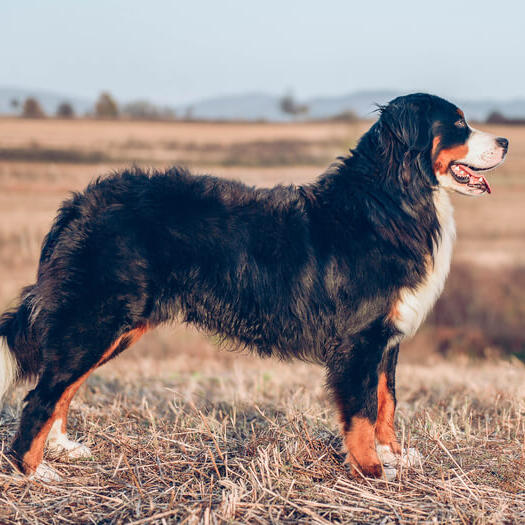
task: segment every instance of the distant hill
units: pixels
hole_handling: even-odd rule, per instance
[[[178,114],[182,116],[189,114],[194,118],[201,119],[217,119],[232,120],[236,119],[253,120],[286,121],[292,119],[289,115],[282,113],[280,106],[281,96],[259,93],[221,96],[194,102],[188,105],[181,105],[175,108]],[[318,97],[299,102],[309,107],[309,112],[303,117],[318,119],[329,118],[349,110],[354,111],[360,117],[371,117],[377,103],[383,104],[395,97],[397,93],[393,91],[364,91],[347,95],[327,97]]]
[[[190,104],[180,105],[174,107],[178,116],[199,119],[222,120],[258,120],[281,121],[290,120],[290,116],[283,113],[280,108],[280,96],[258,92],[250,93],[227,95],[204,99]],[[309,111],[305,118],[319,119],[330,118],[349,110],[354,112],[361,118],[372,118],[377,104],[383,104],[403,93],[391,90],[371,91],[356,92],[339,96],[316,97],[298,102],[308,105]],[[66,101],[72,104],[77,114],[82,115],[93,110],[94,100],[86,99],[47,91],[22,89],[11,87],[0,87],[0,114],[16,114],[17,112],[10,104],[13,99],[23,102],[30,95],[38,99],[47,114],[53,115],[59,103]],[[454,100],[465,112],[470,120],[485,120],[491,112],[497,111],[508,118],[525,118],[525,97],[505,100],[490,99],[470,100]]]
[[[340,96],[335,96],[319,97],[311,99],[305,102],[310,108],[308,115],[312,118],[329,118],[350,110],[363,118],[373,118],[377,105],[385,104],[402,93],[394,91],[381,90],[383,91],[361,91]]]
[[[279,106],[279,97],[262,93],[248,93],[244,94],[219,96],[202,100],[190,104],[175,106],[176,114],[182,117],[187,116],[198,119],[241,120],[283,120],[283,115]]]
[[[492,112],[496,111],[500,113],[504,116],[510,119],[520,119],[525,118],[525,98],[514,98],[516,99],[498,100],[494,99],[472,100],[463,100],[458,103],[464,111],[468,119],[484,121]]]
[[[185,115],[190,107],[192,118],[205,119],[236,119],[282,121],[290,120],[290,116],[283,114],[280,108],[280,96],[258,93],[250,94],[232,95],[210,98],[187,105],[176,107],[177,114]],[[349,110],[355,112],[360,118],[373,118],[377,105],[385,104],[392,99],[405,93],[389,90],[374,91],[370,90],[338,96],[317,97],[305,100],[300,100],[300,104],[305,104],[309,107],[309,111],[305,118],[323,119],[330,118]],[[508,118],[525,118],[525,98],[502,100],[491,99],[475,100],[454,100],[465,112],[468,118],[472,120],[484,121],[493,111],[497,111]]]

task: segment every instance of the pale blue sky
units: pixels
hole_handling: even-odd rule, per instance
[[[511,97],[525,95],[525,3],[517,0],[502,2],[484,0],[452,1],[399,0],[395,1],[349,0],[269,0],[254,2],[247,0],[0,0],[0,85],[44,89],[93,98],[101,89],[108,89],[121,100],[147,98],[157,102],[177,104],[215,95],[258,91],[279,94],[291,89],[299,98],[346,93],[362,89],[422,90],[456,98]]]

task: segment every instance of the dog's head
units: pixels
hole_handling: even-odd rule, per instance
[[[424,94],[414,94],[393,99],[388,105],[381,107],[381,114],[378,122],[379,142],[389,164],[391,175],[399,178],[407,188],[419,181],[434,186],[438,185],[468,195],[479,195],[492,192],[484,173],[495,168],[503,162],[508,148],[508,140],[473,128],[468,125],[462,111],[450,102],[436,96]]]

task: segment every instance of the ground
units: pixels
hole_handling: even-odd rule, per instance
[[[515,356],[495,354],[489,361],[456,354],[445,359],[435,342],[443,331],[457,328],[436,324],[450,312],[460,321],[468,318],[482,331],[494,318],[472,316],[473,305],[483,304],[521,325],[524,287],[504,280],[525,265],[525,224],[522,204],[525,193],[525,128],[490,129],[511,139],[509,161],[492,177],[493,195],[478,199],[454,198],[459,235],[455,264],[448,290],[459,290],[438,308],[440,312],[402,352],[398,376],[399,406],[397,417],[399,436],[405,447],[415,447],[422,453],[422,464],[402,470],[396,482],[351,479],[344,465],[335,413],[324,388],[323,369],[299,362],[285,363],[217,349],[214,339],[177,323],[146,335],[137,345],[95,373],[73,401],[70,422],[71,437],[87,444],[94,454],[91,460],[48,459],[65,481],[47,484],[13,476],[5,453],[14,432],[24,389],[12,393],[0,417],[0,523],[336,523],[363,522],[386,523],[521,523],[525,521],[525,367]],[[257,124],[153,123],[0,119],[0,308],[11,305],[20,287],[33,281],[40,244],[60,202],[71,190],[80,190],[92,177],[133,162],[161,167],[180,160],[200,171],[236,178],[255,185],[312,181],[329,159],[344,152],[370,123]],[[501,298],[513,295],[519,299],[508,303]],[[486,283],[502,283],[494,292]]]

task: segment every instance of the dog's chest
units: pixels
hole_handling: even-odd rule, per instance
[[[435,193],[434,202],[441,228],[441,237],[434,249],[434,263],[429,263],[429,270],[424,280],[415,288],[403,288],[400,292],[399,298],[395,306],[392,319],[396,327],[402,334],[401,338],[412,337],[430,311],[443,290],[446,278],[449,272],[456,232],[452,206],[448,194],[441,188]]]

